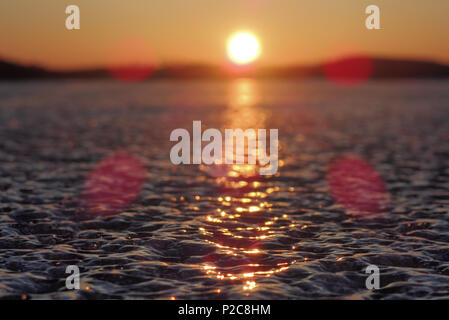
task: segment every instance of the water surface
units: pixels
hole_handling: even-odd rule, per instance
[[[449,118],[447,81],[400,81],[370,82],[354,88],[343,88],[321,81],[260,81],[241,79],[230,82],[193,82],[159,81],[131,84],[115,82],[26,82],[0,83],[0,295],[5,298],[46,298],[243,299],[357,298],[380,299],[415,298],[449,298]],[[279,128],[279,173],[273,176],[260,176],[255,165],[215,166],[174,166],[170,161],[170,132],[176,128],[192,129],[192,120],[201,120],[204,128]],[[112,203],[86,204],[86,190],[92,180],[102,182],[117,193],[102,197]],[[117,175],[103,168],[105,161],[115,161],[117,153],[135,160],[121,162],[121,170],[134,173],[130,181],[116,180]],[[65,286],[65,267],[74,264],[81,269],[81,291],[68,291]],[[371,263],[381,268],[380,289],[372,291],[365,288],[365,268]]]

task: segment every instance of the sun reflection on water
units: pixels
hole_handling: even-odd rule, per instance
[[[204,216],[199,231],[205,242],[214,245],[217,249],[217,254],[202,265],[203,271],[207,274],[219,280],[237,281],[242,284],[243,291],[248,292],[257,289],[257,279],[261,277],[269,277],[277,273],[287,270],[296,261],[292,258],[276,257],[268,250],[264,249],[265,242],[282,234],[288,229],[298,226],[289,216],[276,213],[272,210],[273,205],[266,199],[269,195],[279,191],[279,187],[273,185],[269,176],[259,176],[259,165],[247,163],[248,154],[258,150],[248,150],[245,154],[245,164],[221,165],[215,165],[211,173],[210,166],[201,166],[201,170],[215,177],[216,186],[221,195],[213,199],[218,208]],[[261,96],[255,82],[249,79],[240,79],[231,84],[228,107],[225,112],[224,121],[224,128],[261,129],[265,128],[267,115],[258,105]]]

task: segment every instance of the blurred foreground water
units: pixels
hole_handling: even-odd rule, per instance
[[[234,299],[363,298],[449,298],[449,83],[445,81],[399,81],[369,82],[357,87],[345,88],[319,81],[260,81],[242,79],[228,82],[195,82],[159,81],[129,84],[116,82],[52,82],[0,83],[0,295],[4,298],[57,298]],[[215,166],[174,166],[170,161],[170,132],[178,127],[192,131],[192,120],[201,120],[204,128],[278,128],[280,144],[278,175],[261,177],[255,165]],[[66,266],[76,264],[81,269],[81,290],[70,291],[65,288]],[[371,291],[365,288],[365,269],[370,263],[380,267],[380,290]]]

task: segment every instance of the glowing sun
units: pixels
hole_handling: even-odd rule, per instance
[[[228,55],[231,61],[237,64],[242,65],[250,63],[256,60],[260,53],[260,48],[258,40],[251,34],[242,32],[233,35],[229,38],[227,49]]]

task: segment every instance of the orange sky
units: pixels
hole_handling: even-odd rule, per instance
[[[353,47],[370,55],[428,59],[449,63],[449,0],[422,1],[418,0],[212,0],[71,0],[64,1],[46,0],[1,0],[0,5],[0,57],[22,62],[39,64],[54,68],[73,68],[105,65],[118,44],[129,38],[136,39],[146,44],[141,57],[142,61],[156,61],[161,64],[175,62],[197,62],[219,64],[226,61],[226,42],[229,35],[240,30],[248,30],[257,35],[263,51],[258,62],[262,65],[282,65],[294,63],[311,63],[320,61],[342,47]],[[65,29],[65,7],[71,4],[79,5],[81,12],[81,30],[69,31]],[[381,12],[381,30],[366,30],[365,25],[365,7],[371,4],[379,5]]]

